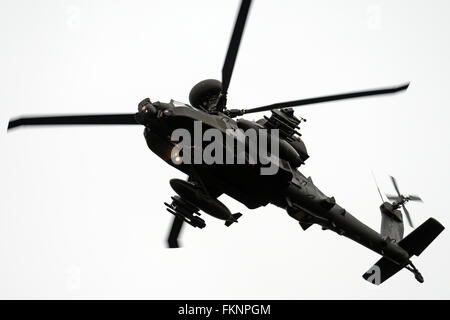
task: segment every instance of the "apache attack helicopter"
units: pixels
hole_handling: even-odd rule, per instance
[[[171,203],[165,203],[167,209],[174,217],[168,240],[169,247],[178,247],[178,238],[184,222],[199,228],[205,227],[205,222],[200,216],[200,210],[216,218],[224,220],[227,227],[238,220],[241,213],[232,214],[228,208],[216,198],[225,193],[251,209],[272,204],[286,210],[289,215],[298,221],[302,229],[306,230],[315,224],[349,238],[383,256],[364,276],[368,281],[379,284],[400,270],[406,268],[418,276],[420,272],[412,265],[411,256],[420,254],[445,228],[432,217],[405,238],[397,241],[375,231],[361,222],[336,203],[334,197],[328,197],[317,188],[310,177],[305,177],[298,169],[309,156],[298,131],[302,118],[295,117],[292,107],[308,105],[331,101],[396,93],[407,89],[409,84],[277,103],[250,109],[227,109],[228,90],[241,39],[251,4],[251,0],[242,0],[222,70],[222,80],[204,80],[193,87],[189,95],[190,105],[172,100],[168,103],[152,102],[148,97],[139,103],[137,113],[30,117],[22,117],[11,120],[7,129],[23,126],[40,125],[143,125],[145,138],[149,149],[170,165],[187,174],[188,180],[173,179],[169,182],[177,195],[173,197]],[[179,145],[170,138],[175,129],[183,128],[195,134],[195,124],[199,121],[202,125],[202,132],[212,128],[227,136],[227,130],[249,130],[277,129],[279,134],[279,148],[276,174],[268,175],[261,174],[262,163],[250,163],[247,153],[244,164],[190,164],[179,161],[179,155],[173,156],[173,150]],[[237,116],[270,110],[272,115],[253,122],[242,118],[234,120]],[[203,143],[190,145],[195,151],[203,148]]]

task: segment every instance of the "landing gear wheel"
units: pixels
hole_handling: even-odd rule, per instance
[[[420,273],[421,272],[417,272],[415,275],[415,279],[419,282],[422,283],[424,282],[424,278],[423,277]]]
[[[406,269],[413,273],[415,277],[415,278],[419,283],[423,283],[424,282],[424,278],[423,277],[419,271],[413,264],[411,261],[409,261],[409,265],[406,266]]]

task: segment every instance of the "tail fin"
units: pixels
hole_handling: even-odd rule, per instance
[[[391,204],[386,202],[380,206],[381,216],[381,229],[380,233],[383,237],[391,239],[397,242],[401,241],[403,239],[404,229],[403,220],[401,212],[397,210],[394,210]]]
[[[232,218],[233,216],[234,220],[229,220],[225,222],[225,225],[228,227],[238,220],[242,215],[242,214],[238,212],[239,213],[232,214]]]
[[[417,228],[397,244],[408,252],[409,256],[419,256],[429,245],[445,228],[436,220],[432,218],[430,218]],[[364,279],[377,285],[381,284],[402,269],[408,266],[408,263],[401,265],[395,263],[388,259],[383,257],[368,271],[363,276]],[[411,269],[407,268],[416,275],[421,275],[413,265]]]

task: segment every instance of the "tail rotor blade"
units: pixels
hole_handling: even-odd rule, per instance
[[[405,215],[407,218],[409,224],[413,229],[414,227],[414,226],[411,218],[409,212],[404,205],[403,203],[402,206],[402,207],[404,211]]]
[[[394,177],[390,176],[392,182],[396,192],[398,196],[392,195],[387,195],[388,199],[397,203],[397,207],[400,204],[402,208],[410,226],[414,229],[414,226],[409,212],[406,208],[405,206],[405,202],[410,201],[422,201],[422,199],[418,196],[414,195],[410,195],[406,197],[402,195],[401,194],[396,180]]]
[[[400,198],[401,198],[401,194],[398,187],[396,180],[393,176],[390,176],[392,182],[397,193]]]
[[[415,195],[410,195],[407,197],[409,201],[416,201],[423,202],[423,201],[419,196]]]
[[[401,198],[399,196],[390,194],[386,194],[386,197],[391,201],[401,201]]]

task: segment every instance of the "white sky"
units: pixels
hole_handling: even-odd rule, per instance
[[[242,298],[293,299],[316,298],[450,298],[450,238],[447,230],[414,262],[425,278],[425,284],[418,284],[411,273],[403,271],[378,288],[362,280],[361,275],[380,257],[356,243],[315,226],[305,232],[281,209],[271,206],[251,211],[232,199],[222,198],[232,211],[245,213],[239,223],[227,229],[219,220],[206,216],[206,229],[185,228],[182,250],[165,249],[165,241],[171,217],[162,204],[173,195],[168,179],[185,176],[166,165],[147,149],[140,127],[108,127],[26,128],[6,134],[7,119],[23,114],[135,112],[138,102],[146,97],[167,102],[170,98],[186,102],[190,88],[202,79],[219,77],[239,1],[97,1],[1,0],[0,13],[0,298]],[[450,223],[448,210],[450,89],[450,3],[446,1],[277,1],[259,0],[253,4],[229,91],[229,107],[243,108],[318,95],[411,82],[408,92],[394,96],[331,103],[298,109],[296,113],[308,119],[301,129],[311,157],[303,169],[326,194],[335,196],[340,205],[378,231],[380,223],[379,198],[369,170],[373,169],[384,192],[393,192],[386,175],[391,174],[397,178],[402,192],[419,194],[425,202],[408,206],[417,225],[432,216],[448,227]]]

